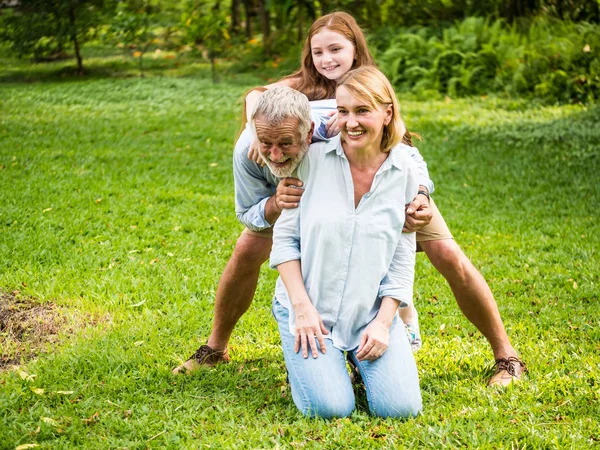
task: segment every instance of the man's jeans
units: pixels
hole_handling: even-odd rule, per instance
[[[303,359],[302,352],[294,353],[294,337],[289,330],[289,315],[287,310],[274,298],[272,310],[278,323],[284,356],[294,401],[299,410],[306,416],[328,418],[349,416],[355,408],[355,397],[346,365],[344,352],[334,347],[330,339],[325,339],[326,347],[326,355],[319,351],[317,359],[313,359],[309,349],[309,358]],[[376,361],[358,361],[356,357],[357,350],[348,351],[348,355],[358,367],[365,385],[370,412],[375,416],[404,418],[417,415],[422,410],[422,401],[416,364],[402,321],[396,317],[390,330],[390,343],[385,353]]]

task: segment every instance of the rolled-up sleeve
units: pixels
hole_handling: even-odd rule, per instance
[[[388,296],[400,301],[400,306],[404,307],[412,303],[415,266],[416,248],[416,240],[415,233],[402,233],[398,243],[391,263],[387,273],[380,284],[378,295],[380,298]]]
[[[275,269],[279,265],[286,262],[301,259],[300,242],[300,215],[301,207],[293,209],[287,209],[283,210],[274,228],[273,243],[270,258],[270,267]]]
[[[250,161],[247,156],[249,147],[252,140],[252,135],[249,129],[246,128],[238,140],[234,152],[233,165],[235,188],[235,209],[238,220],[249,229],[255,231],[260,231],[271,227],[272,226],[265,218],[265,204],[270,197],[275,194],[275,187],[266,180],[263,171],[254,161]]]
[[[419,185],[427,186],[429,193],[433,193],[434,189],[434,184],[429,176],[427,164],[420,153],[418,149],[415,147],[405,145],[411,158],[415,161],[417,168],[418,181]]]

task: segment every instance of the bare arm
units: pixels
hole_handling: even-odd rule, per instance
[[[359,360],[375,360],[381,357],[385,352],[389,345],[389,331],[393,321],[396,312],[400,303],[400,301],[388,296],[383,297],[380,309],[374,320],[369,324],[361,337],[361,341],[356,355]]]
[[[304,359],[308,357],[308,348],[310,347],[313,358],[318,358],[318,348],[319,346],[322,353],[326,354],[326,348],[323,335],[328,334],[322,320],[313,304],[311,302],[303,282],[299,260],[291,260],[277,266],[279,273],[288,293],[293,308],[296,316],[296,323],[295,346],[294,351],[297,353],[301,348]],[[314,339],[318,341],[318,347]]]

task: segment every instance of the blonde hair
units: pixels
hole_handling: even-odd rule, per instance
[[[343,36],[351,42],[354,48],[355,59],[351,68],[356,68],[366,65],[375,65],[374,59],[369,51],[364,33],[352,15],[344,12],[333,12],[317,19],[310,28],[302,50],[301,69],[283,79],[291,81],[291,86],[303,93],[311,100],[319,100],[332,98],[335,96],[336,82],[326,78],[316,70],[312,56],[311,39],[325,28]]]
[[[400,115],[400,107],[394,91],[390,82],[380,70],[373,66],[365,66],[360,68],[349,71],[338,81],[338,88],[344,86],[352,95],[368,104],[374,108],[391,105],[392,109],[392,117],[388,125],[384,125],[382,141],[380,149],[384,152],[389,152],[394,146],[402,141],[407,132],[406,126]]]

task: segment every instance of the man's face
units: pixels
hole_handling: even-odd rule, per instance
[[[299,122],[297,118],[288,118],[277,126],[273,127],[259,117],[255,119],[255,128],[260,147],[259,146],[261,156],[273,174],[279,178],[283,178],[291,176],[308,150],[312,133],[312,129],[307,136],[301,136],[298,127]]]

